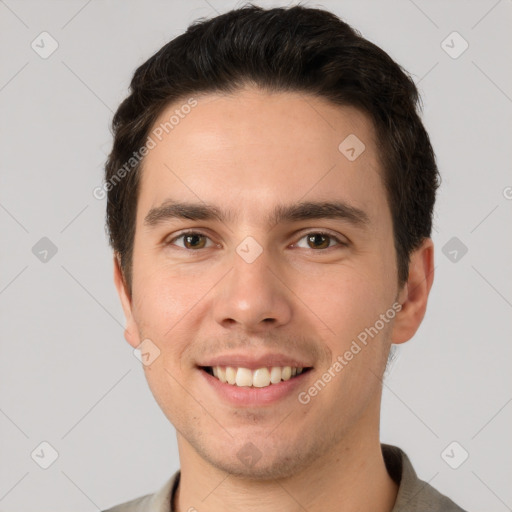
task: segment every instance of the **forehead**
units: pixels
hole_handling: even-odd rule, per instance
[[[343,200],[367,212],[369,217],[379,217],[387,207],[373,124],[365,114],[352,107],[335,105],[323,99],[296,92],[265,92],[255,88],[248,88],[232,94],[206,94],[194,96],[195,105],[186,99],[168,106],[160,115],[151,131],[155,144],[143,161],[139,195],[138,224],[149,210],[169,199],[199,201],[213,203],[239,213],[236,220],[258,221],[264,208],[269,210],[278,203],[288,204],[301,200]]]

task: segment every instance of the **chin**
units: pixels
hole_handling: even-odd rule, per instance
[[[271,440],[265,435],[260,436],[252,436],[244,441],[239,438],[228,446],[194,446],[197,453],[208,463],[219,470],[242,479],[246,479],[262,481],[284,479],[294,476],[306,469],[318,456],[322,449],[318,446],[309,446],[299,438],[294,439],[292,443],[285,441],[286,437]]]
[[[301,465],[297,458],[293,456],[276,458],[274,453],[274,460],[264,460],[264,456],[260,460],[253,464],[243,462],[235,455],[234,457],[219,459],[212,459],[209,461],[213,466],[222,471],[242,479],[262,481],[274,481],[280,479],[285,479],[297,474],[301,470],[299,466]]]

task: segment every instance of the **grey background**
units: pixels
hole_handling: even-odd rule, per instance
[[[1,110],[0,255],[0,444],[0,511],[94,511],[156,490],[179,466],[174,430],[151,396],[140,364],[123,338],[124,317],[112,281],[112,261],[104,230],[105,201],[93,198],[92,190],[102,182],[102,167],[111,144],[109,125],[113,112],[124,97],[134,69],[195,19],[240,6],[242,2],[215,0],[171,1],[26,1],[0,0],[0,106]],[[512,511],[511,462],[512,389],[510,385],[512,288],[510,225],[512,205],[511,147],[512,77],[510,62],[512,7],[511,0],[453,1],[378,1],[302,2],[334,11],[384,49],[413,75],[424,98],[424,121],[430,133],[443,178],[435,215],[436,275],[426,318],[414,339],[401,347],[384,385],[381,439],[406,450],[420,476],[468,510]],[[451,469],[440,454],[455,440],[470,456],[458,469]],[[440,45],[455,30],[469,43],[469,48],[455,60]],[[46,30],[60,46],[45,60],[30,46]],[[44,470],[30,456],[35,449],[41,461],[50,454],[39,446],[44,440],[55,448],[59,458]],[[51,240],[58,253],[37,256],[43,236]],[[460,40],[447,39],[453,51],[461,50]],[[288,5],[283,2],[259,2],[261,6]],[[457,463],[461,450],[447,451]],[[453,243],[468,247],[464,255]]]

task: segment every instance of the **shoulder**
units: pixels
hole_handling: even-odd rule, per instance
[[[395,446],[382,444],[382,452],[388,472],[393,479],[399,486],[397,498],[392,512],[412,512],[416,511],[427,512],[466,512],[461,508],[449,498],[438,491],[428,483],[418,478],[410,460],[403,450]]]
[[[139,497],[129,501],[124,502],[108,509],[101,511],[104,512],[172,512],[171,509],[172,498],[179,482],[180,474],[179,470],[173,474],[157,492]]]
[[[151,500],[154,495],[152,494],[148,494],[138,498],[119,504],[111,508],[107,509],[101,512],[143,512],[147,510],[147,507]]]

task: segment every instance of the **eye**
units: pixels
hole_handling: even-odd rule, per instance
[[[179,235],[166,242],[165,245],[176,245],[184,249],[191,250],[196,250],[203,249],[213,246],[213,242],[208,245],[209,237],[200,232],[190,231],[182,233]],[[305,239],[308,247],[301,246],[298,242],[296,245],[303,248],[315,250],[322,250],[331,248],[332,246],[331,242],[335,241],[337,245],[346,246],[349,244],[343,242],[337,237],[329,233],[323,232],[310,232],[301,238],[299,242]],[[182,245],[175,243],[175,242],[182,239]]]
[[[183,245],[177,247],[181,247],[185,249],[202,249],[206,248],[206,240],[210,240],[207,236],[199,232],[190,231],[179,234],[180,235],[166,242],[166,245],[178,245],[173,243],[181,238],[183,241]]]
[[[330,233],[320,232],[311,232],[306,235],[299,240],[307,239],[305,240],[308,245],[307,249],[327,249],[331,247],[330,242],[334,240],[339,245],[343,246],[347,246],[347,244],[343,242],[338,238]],[[299,247],[301,245],[297,244]]]

